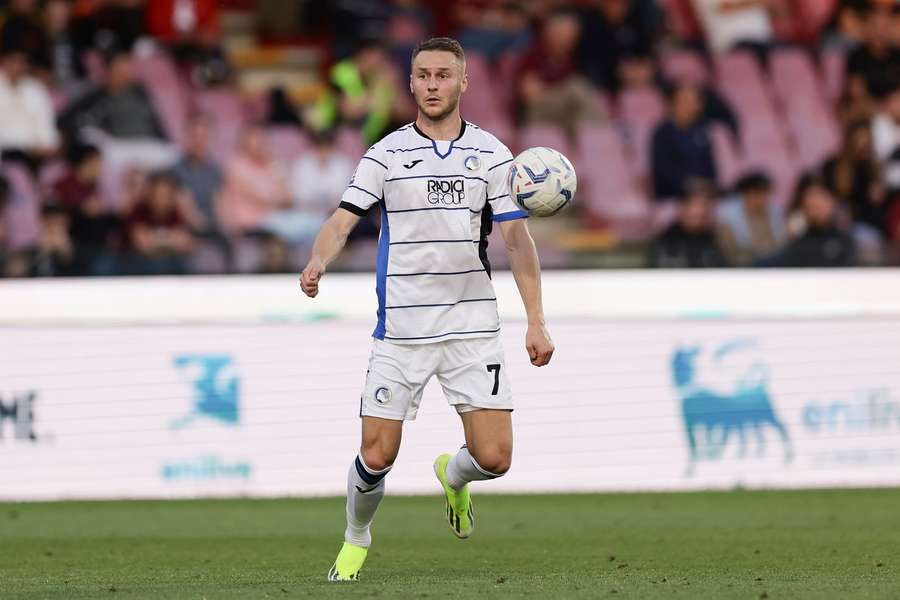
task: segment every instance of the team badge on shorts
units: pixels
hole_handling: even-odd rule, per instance
[[[375,390],[374,394],[374,398],[377,403],[382,405],[386,405],[390,403],[391,397],[391,392],[388,388],[384,387],[380,387]]]
[[[478,171],[481,167],[481,162],[480,158],[474,155],[466,157],[464,161],[464,165],[468,170],[473,171]]]

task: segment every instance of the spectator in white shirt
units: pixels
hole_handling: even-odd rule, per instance
[[[895,82],[881,101],[881,109],[872,120],[872,139],[876,156],[884,164],[884,176],[888,187],[892,189],[900,188],[900,82]]]
[[[55,124],[55,118],[52,100],[44,84],[30,75],[30,66],[27,54],[19,48],[4,45],[0,59],[0,148],[3,152],[3,160],[20,159],[33,168],[39,165],[40,161],[56,152],[59,146],[60,140]]]
[[[292,167],[290,178],[290,189],[292,206],[271,216],[264,228],[290,242],[299,243],[312,240],[319,228],[334,210],[347,186],[355,166],[351,160],[339,152],[335,145],[333,131],[323,131],[314,136],[314,149],[296,160]]]
[[[773,42],[774,34],[769,12],[770,0],[692,0],[693,6],[702,24],[710,49],[715,52],[725,52],[739,43],[745,43],[765,45]]]

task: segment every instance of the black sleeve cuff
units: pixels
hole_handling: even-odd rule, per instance
[[[366,216],[367,210],[346,201],[341,201],[338,207],[348,211],[356,215],[361,217]]]

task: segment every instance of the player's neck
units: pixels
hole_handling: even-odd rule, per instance
[[[417,129],[431,139],[439,141],[452,141],[458,138],[462,129],[462,121],[458,112],[454,112],[440,120],[436,121],[430,119],[422,113],[419,114],[415,123]]]

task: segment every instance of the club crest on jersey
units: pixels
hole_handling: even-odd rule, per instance
[[[469,155],[464,161],[464,165],[468,170],[473,171],[478,171],[481,167],[481,162],[480,158],[474,155]]]
[[[427,182],[427,200],[430,205],[461,205],[465,200],[465,181],[461,179],[456,180],[442,179],[429,179]]]
[[[385,405],[389,404],[391,400],[391,391],[386,387],[380,387],[375,390],[374,397],[375,400],[378,404]]]

